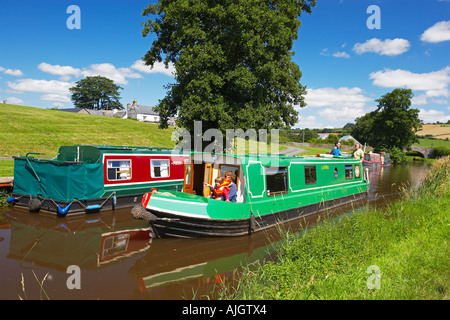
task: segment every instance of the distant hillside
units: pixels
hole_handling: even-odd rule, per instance
[[[17,155],[24,155],[28,152],[39,152],[45,154],[46,159],[56,156],[58,149],[61,145],[86,144],[167,147],[171,148],[176,145],[171,139],[173,128],[162,130],[155,124],[144,123],[134,120],[80,114],[7,104],[0,104],[0,157],[5,157]]]
[[[449,138],[450,141],[450,125],[440,124],[424,124],[421,130],[416,133],[419,136],[425,136],[429,135],[433,138],[440,139],[444,139]]]

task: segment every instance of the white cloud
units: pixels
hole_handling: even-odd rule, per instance
[[[331,54],[335,57],[340,58],[350,58],[350,56],[347,52],[343,51],[342,52],[338,52]]]
[[[426,30],[421,36],[421,40],[425,42],[436,43],[444,41],[449,41],[450,39],[450,21],[440,21],[435,24],[431,27]]]
[[[373,85],[381,87],[390,88],[405,87],[413,90],[426,91],[426,95],[429,97],[445,96],[446,97],[450,96],[450,92],[448,88],[450,81],[450,66],[437,71],[426,73],[416,73],[406,70],[399,69],[395,70],[388,69],[371,73],[369,78],[373,80]]]
[[[74,85],[73,83],[65,82],[54,80],[45,80],[25,79],[21,79],[14,82],[7,82],[7,86],[11,89],[17,92],[27,92],[50,93],[62,95],[66,95],[70,93],[68,89]]]
[[[108,78],[112,80],[118,84],[127,85],[128,83],[127,78],[142,78],[142,76],[138,73],[133,72],[130,68],[116,68],[113,64],[109,63],[94,64],[82,69],[71,67],[73,66],[67,66],[53,65],[44,62],[38,65],[38,67],[41,71],[55,75],[60,76],[60,80],[65,81],[69,81],[73,75],[73,77],[82,77],[95,76],[102,76]]]
[[[65,81],[66,81],[70,80],[72,76],[77,77],[79,77],[81,73],[81,69],[75,68],[71,66],[67,66],[53,65],[43,62],[42,63],[38,65],[38,69],[39,69],[44,72],[60,76],[60,80]]]
[[[307,128],[311,129],[316,128],[323,128],[324,126],[323,124],[319,122],[315,116],[308,116],[302,117],[304,116],[300,116],[298,117],[298,121],[295,126],[295,127],[300,128]]]
[[[41,100],[52,101],[69,102],[71,101],[69,97],[67,95],[53,94],[47,94],[40,97]]]
[[[21,105],[25,102],[22,99],[14,97],[9,97],[5,99],[8,104],[19,105]]]
[[[164,74],[169,76],[173,76],[175,72],[175,68],[173,64],[169,62],[169,66],[167,69],[164,64],[164,63],[160,62],[156,62],[152,68],[149,66],[145,65],[143,61],[142,60],[138,60],[130,67],[141,72],[148,73],[148,74],[155,73],[159,73]]]
[[[440,122],[444,122],[444,123],[450,120],[450,115],[445,115],[443,111],[436,110],[432,109],[428,110],[423,109],[419,109],[419,118],[425,123],[431,123],[439,121]]]
[[[425,94],[421,94],[417,96],[414,96],[411,100],[412,107],[413,106],[422,105],[426,105],[428,103],[427,99],[427,95]]]
[[[65,107],[65,105],[61,103],[56,102],[52,104],[54,107],[60,108]]]
[[[432,102],[436,104],[440,104],[445,105],[443,104],[448,104],[448,101],[444,99],[432,99]]]
[[[354,122],[357,117],[361,117],[367,112],[369,108],[368,104],[374,100],[365,96],[363,90],[357,87],[351,88],[345,87],[335,88],[325,87],[327,88],[312,89],[308,89],[305,98],[308,107],[317,108],[318,110],[316,116],[325,120],[325,124],[330,127],[337,126],[342,126],[348,122]],[[300,116],[299,121],[300,127],[306,127],[310,128],[314,127],[310,123],[314,124],[317,127],[326,127],[314,118],[301,118]]]
[[[330,122],[341,122],[339,123],[355,122],[355,119],[362,116],[366,114],[364,108],[360,107],[342,107],[338,108],[326,108],[318,112],[319,115],[324,118]]]
[[[116,83],[125,85],[129,84],[126,78],[142,78],[142,75],[134,72],[128,68],[117,68],[113,65],[109,63],[104,63],[100,64],[93,64],[88,68],[84,68],[80,75],[86,76],[102,76],[108,78],[112,80]]]
[[[409,41],[405,39],[395,38],[397,39],[390,39],[382,40],[375,38],[373,38],[363,43],[356,43],[353,48],[353,51],[360,55],[367,52],[371,52],[376,53],[382,55],[386,55],[390,56],[399,55],[405,52],[409,49],[410,45]]]
[[[0,72],[4,72],[2,73],[13,76],[19,77],[23,76],[23,72],[21,70],[17,69],[7,69],[1,66],[0,67]]]
[[[309,89],[307,91],[307,95],[305,96],[305,100],[308,106],[313,107],[348,107],[361,108],[365,107],[368,102],[373,100],[363,95],[363,90],[357,87],[351,88],[346,87],[342,87],[337,89],[327,87],[329,88]]]

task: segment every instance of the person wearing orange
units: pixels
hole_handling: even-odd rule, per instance
[[[214,187],[208,184],[204,183],[204,186],[209,186],[211,190],[211,198],[218,200],[223,200],[227,201],[229,198],[228,194],[229,192],[229,186],[230,182],[226,179],[223,177],[219,177],[215,179],[215,185]]]

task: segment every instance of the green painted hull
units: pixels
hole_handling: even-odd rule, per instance
[[[362,161],[347,159],[324,159],[314,158],[308,159],[291,157],[277,158],[277,167],[283,169],[286,183],[284,192],[276,193],[271,193],[268,175],[273,158],[254,158],[248,156],[239,158],[245,181],[246,198],[244,202],[236,203],[221,201],[181,192],[161,192],[152,194],[146,208],[153,216],[151,223],[158,236],[188,237],[239,236],[271,227],[282,222],[294,220],[304,215],[318,212],[325,209],[366,198],[370,183],[363,178]],[[315,183],[307,183],[305,166],[309,168],[315,166]]]

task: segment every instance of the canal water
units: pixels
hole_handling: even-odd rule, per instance
[[[153,239],[151,230],[146,222],[132,219],[129,208],[78,217],[58,218],[43,214],[32,214],[25,210],[8,207],[0,208],[0,300],[10,300],[27,299],[31,300],[88,299],[148,300],[153,299],[202,299],[216,287],[236,276],[233,270],[250,263],[262,263],[274,253],[282,242],[281,229],[289,229],[293,232],[299,232],[312,225],[323,215],[331,216],[345,214],[367,205],[380,207],[398,198],[403,190],[418,185],[429,171],[429,165],[412,163],[404,166],[370,169],[371,187],[367,201],[340,207],[318,215],[312,215],[267,231],[241,237],[226,239]]]

